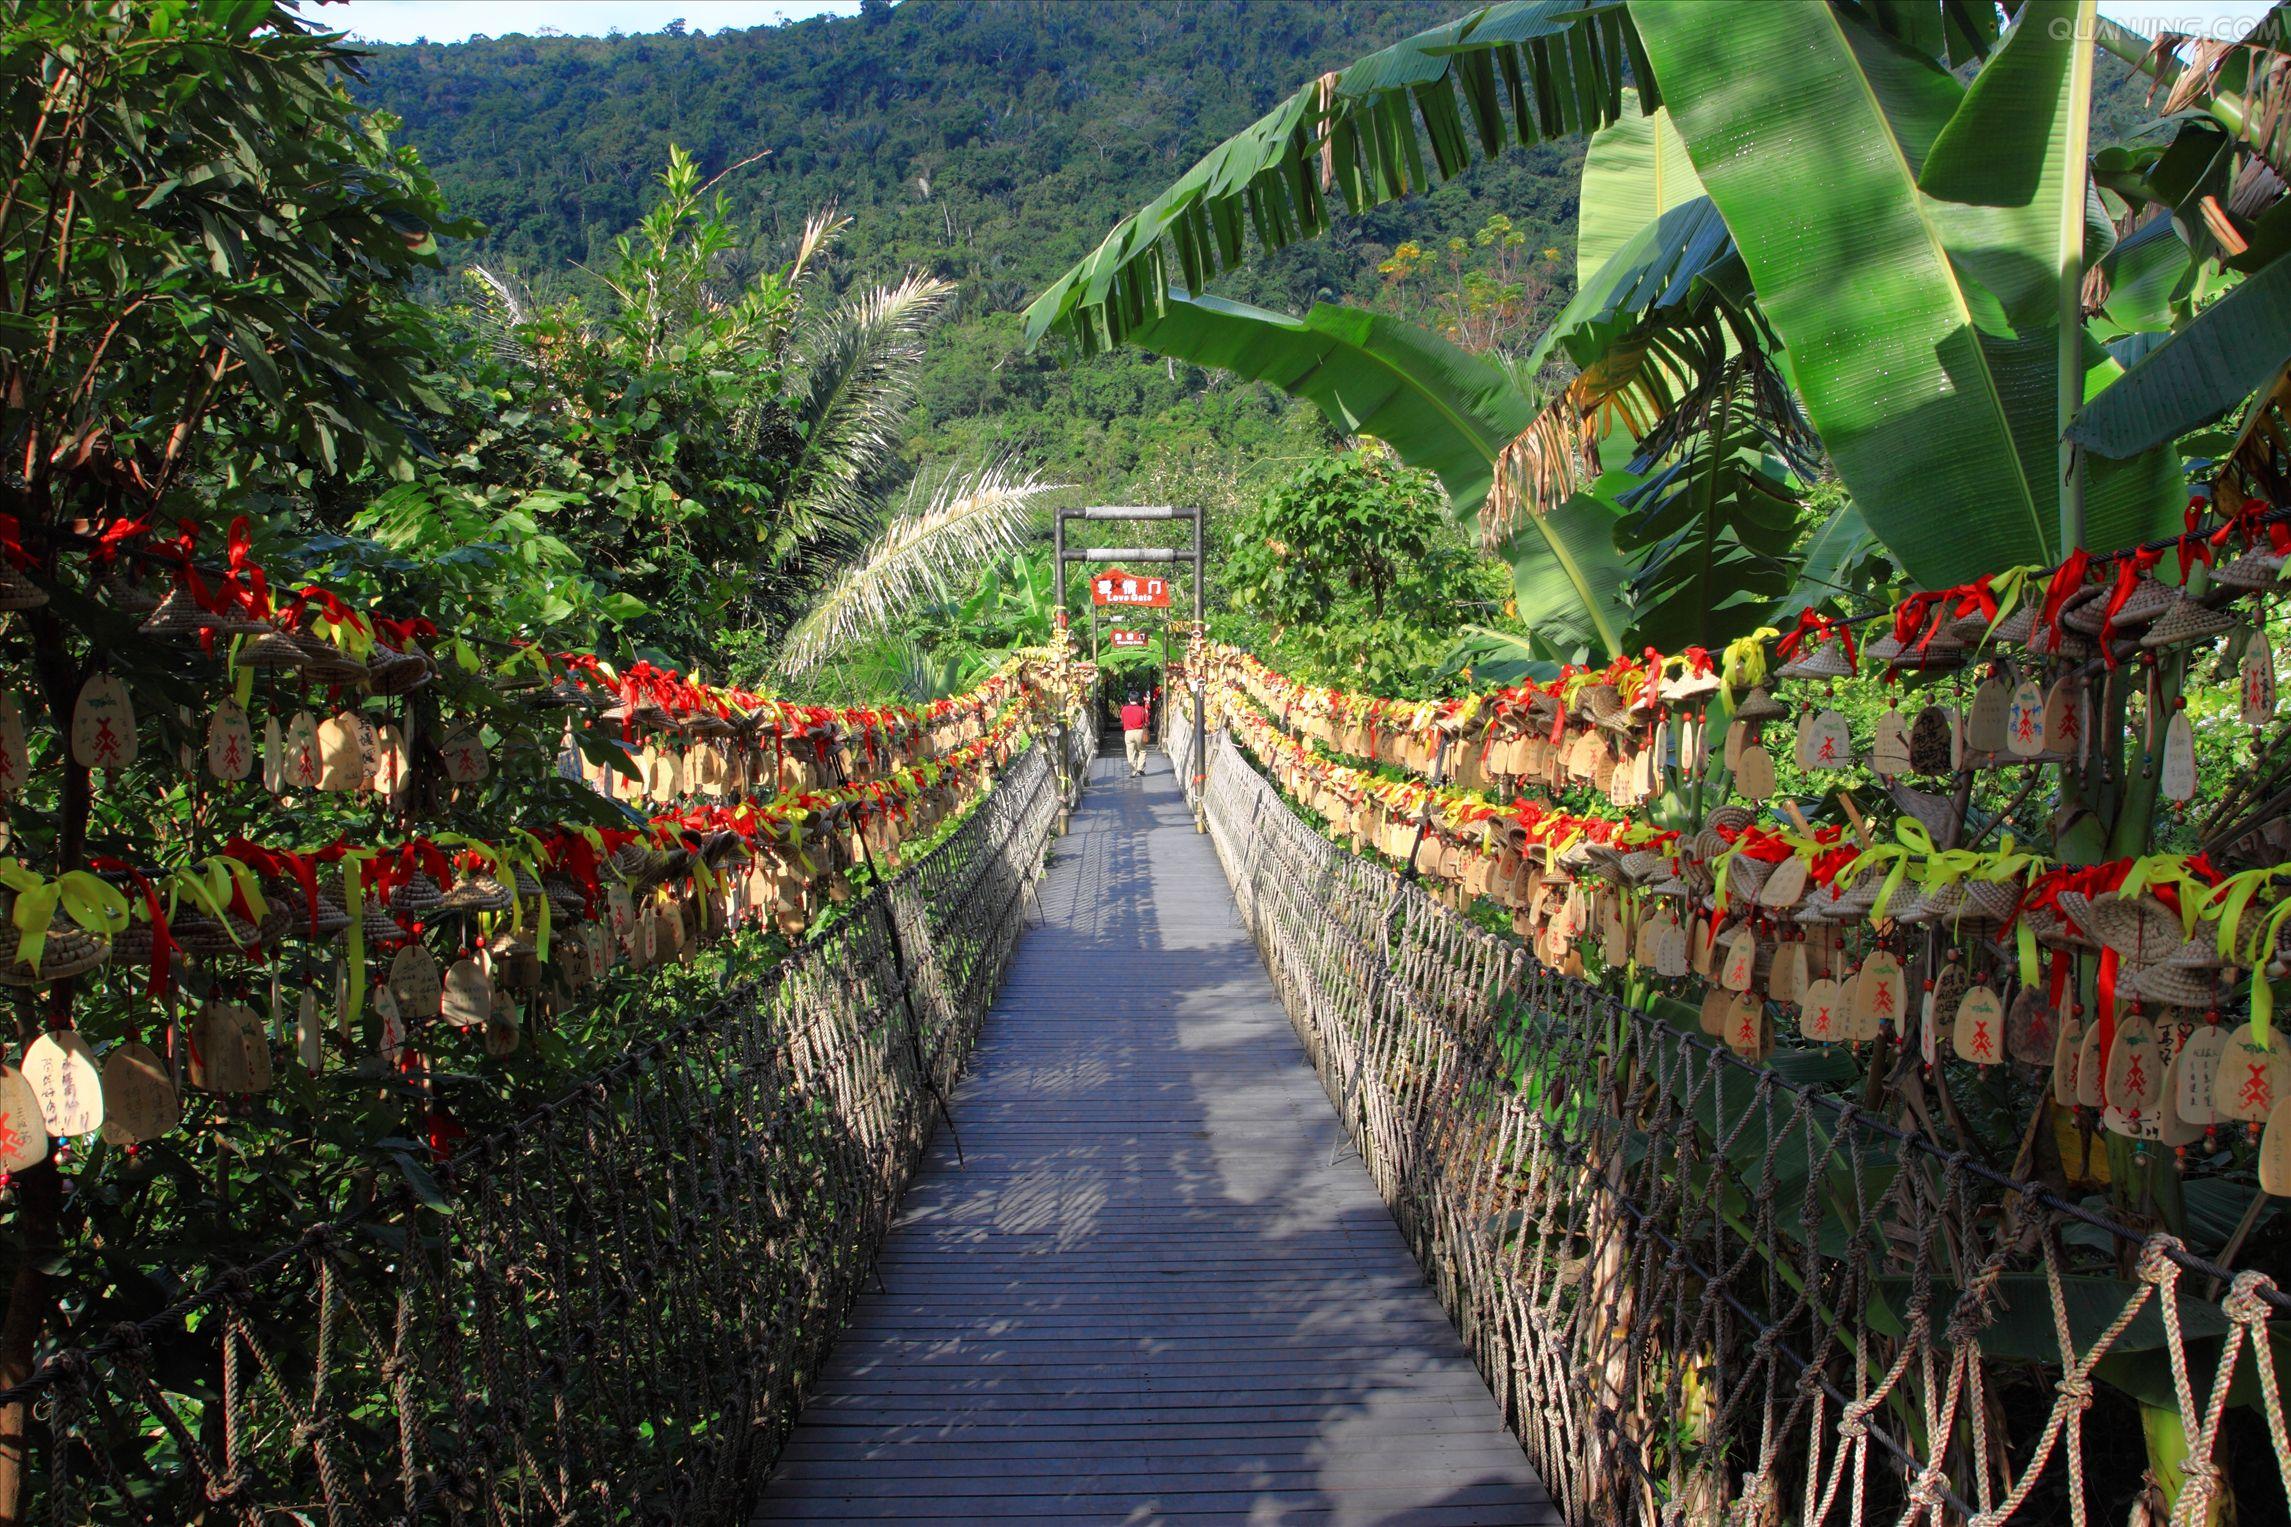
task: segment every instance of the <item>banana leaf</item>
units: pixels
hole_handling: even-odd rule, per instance
[[[1683,143],[1664,109],[1636,114],[1637,91],[1625,89],[1626,112],[1592,136],[1585,158],[1578,203],[1577,260],[1578,291],[1588,286],[1610,257],[1648,224],[1675,207],[1703,198],[1705,194]]]
[[[1133,328],[1158,316],[1171,295],[1169,249],[1188,292],[1199,294],[1215,275],[1246,260],[1250,232],[1268,252],[1326,230],[1332,189],[1353,213],[1423,190],[1470,167],[1475,143],[1482,156],[1568,134],[1594,132],[1622,115],[1625,73],[1641,81],[1647,110],[1661,104],[1622,0],[1509,0],[1473,11],[1357,61],[1325,84],[1316,77],[1194,165],[1183,177],[1127,220],[1029,306],[1025,328],[1030,346],[1054,328],[1065,328],[1086,353],[1124,342]]]
[[[1983,75],[1996,70],[1997,88],[1968,90],[1931,59],[1853,12],[1823,5],[1705,6],[1685,0],[1638,0],[1633,9],[1682,137],[1742,253],[1763,312],[1783,342],[1807,412],[1869,525],[1919,585],[1948,585],[2000,567],[2057,558],[2056,346],[2045,298],[2054,290],[2061,199],[2070,183],[2054,132],[2068,94],[2067,43],[2046,24],[2062,6],[2033,0]],[[2161,455],[2121,465],[2096,463],[2087,483],[2087,542],[2108,550],[2154,533],[2176,513],[2174,473]],[[2027,163],[2031,144],[2045,145],[2045,159]],[[2115,374],[2103,351],[2097,381]]]
[[[1384,314],[1320,303],[1299,319],[1214,297],[1171,297],[1160,315],[1136,328],[1129,337],[1142,348],[1268,383],[1312,402],[1339,428],[1385,440],[1404,461],[1438,475],[1459,518],[1471,523],[1491,488],[1496,457],[1532,418],[1532,406],[1503,370],[1429,332]],[[1502,553],[1513,568],[1519,615],[1556,648],[1611,656],[1623,651],[1625,567],[1614,546],[1612,509],[1587,498],[1523,520]]]

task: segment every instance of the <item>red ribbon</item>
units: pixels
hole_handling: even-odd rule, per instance
[[[1796,626],[1782,637],[1777,646],[1777,656],[1786,662],[1792,659],[1803,642],[1831,635],[1842,642],[1850,672],[1858,673],[1858,657],[1851,628],[1810,608],[1801,612]]]
[[[2106,603],[2100,638],[2105,665],[2112,669],[2119,665],[2111,645],[2114,622],[2143,577],[2161,561],[2162,551],[2153,549],[2137,549],[2119,561],[2116,581]]]
[[[172,989],[171,967],[173,954],[178,947],[153,884],[139,871],[121,860],[105,857],[91,857],[90,868],[100,871],[123,874],[143,897],[152,935],[150,973],[146,985],[147,995],[155,999],[162,998]]]

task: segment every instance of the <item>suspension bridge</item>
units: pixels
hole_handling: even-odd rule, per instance
[[[1155,755],[1145,778],[1130,780],[1119,757],[1102,758],[1040,885],[1041,925],[1025,932],[951,1112],[881,1251],[876,1289],[862,1296],[767,1484],[758,1523],[865,1520],[1131,1522],[1164,1520],[1456,1524],[1557,1522],[1557,1514],[1319,1087],[1165,755]]]

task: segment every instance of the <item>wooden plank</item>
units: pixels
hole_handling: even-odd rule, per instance
[[[1240,925],[1207,839],[1195,833],[1163,760],[1142,783],[1101,767],[1041,886],[1046,925],[1025,934],[953,1107],[967,1166],[943,1130],[878,1262],[883,1287],[863,1299],[821,1374],[759,1506],[759,1523],[886,1520],[1116,1522],[1544,1523],[1558,1517],[1342,1134]]]

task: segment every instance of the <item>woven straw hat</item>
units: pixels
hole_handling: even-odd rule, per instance
[[[406,930],[379,905],[375,899],[370,898],[362,901],[361,916],[362,934],[369,947],[402,940],[410,936]]]
[[[170,922],[170,933],[176,944],[189,954],[206,957],[238,953],[258,940],[259,932],[255,925],[237,914],[226,912],[221,920],[204,912],[182,912]]]
[[[2112,635],[2128,635],[2133,628],[2149,623],[2164,614],[2178,598],[2177,591],[2152,577],[2141,576],[2117,614],[2111,628]],[[2063,625],[2090,636],[2099,635],[2106,620],[2108,599],[2087,599],[2063,616]]]
[[[2171,1006],[2201,1009],[2215,1005],[2219,1000],[2221,984],[2215,972],[2168,962],[2161,962],[2138,969],[2131,977],[2132,987],[2142,999]]]
[[[1776,700],[1764,686],[1754,687],[1734,711],[1734,719],[1753,725],[1784,718],[1789,714],[1788,708]]]
[[[2178,917],[2154,898],[2144,894],[2129,899],[2113,894],[2091,899],[2088,918],[2071,912],[2093,937],[2125,957],[2141,964],[2158,962],[2185,943]]]
[[[48,603],[48,595],[4,561],[0,561],[0,610],[10,611],[37,608]]]
[[[66,922],[52,926],[41,949],[38,970],[18,958],[22,937],[12,920],[0,920],[0,984],[17,987],[36,987],[84,973],[104,963],[110,956],[109,944]]]
[[[416,917],[421,917],[438,908],[443,898],[436,881],[424,871],[416,870],[391,893],[390,904],[392,911]]]
[[[492,873],[480,872],[461,879],[437,901],[434,911],[443,912],[495,912],[507,910],[511,904],[510,891]]]
[[[1747,808],[1736,804],[1727,804],[1714,809],[1708,814],[1706,826],[1714,832],[1732,831],[1737,832],[1752,825],[1756,820],[1755,814]]]
[[[2286,565],[2286,557],[2263,548],[2252,548],[2215,569],[2211,579],[2215,585],[2240,592],[2260,592],[2272,590],[2280,586]]]
[[[2142,637],[2140,644],[2144,649],[2153,650],[2199,642],[2232,630],[2236,622],[2229,616],[2183,595]]]
[[[1778,669],[1778,677],[1790,679],[1828,679],[1850,677],[1854,670],[1845,653],[1843,640],[1838,637],[1817,643],[1801,645],[1796,655]]]
[[[1896,781],[1889,785],[1889,792],[1898,807],[1922,824],[1936,841],[1946,841],[1957,825],[1954,799],[1950,796],[1918,789]]]

